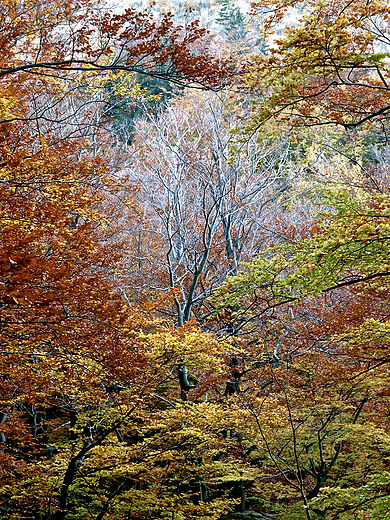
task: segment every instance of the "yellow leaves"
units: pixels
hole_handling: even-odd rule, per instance
[[[157,101],[161,99],[161,95],[156,95],[148,94],[147,89],[141,87],[136,78],[134,73],[130,73],[125,70],[114,71],[110,70],[106,72],[88,70],[82,73],[77,76],[77,82],[83,90],[84,95],[93,96],[101,89],[105,93],[109,92],[109,95],[116,98],[129,98],[132,103],[145,103],[149,101]]]
[[[18,101],[11,89],[5,90],[0,88],[0,121],[8,120],[17,117],[17,111],[13,110],[17,107]]]
[[[383,322],[373,318],[367,318],[359,327],[355,327],[347,332],[344,333],[337,336],[337,339],[341,341],[348,341],[349,344],[362,344],[368,343],[372,344],[374,342],[379,341],[383,343],[389,343],[388,349],[390,346],[390,322],[387,321]]]
[[[156,362],[161,362],[166,359],[176,360],[177,363],[187,363],[205,368],[210,365],[218,372],[222,372],[226,369],[220,362],[220,356],[228,353],[233,348],[230,343],[218,340],[214,335],[202,332],[193,327],[187,328],[184,334],[173,330],[161,330],[152,335],[148,334],[140,334],[148,346],[148,356]]]

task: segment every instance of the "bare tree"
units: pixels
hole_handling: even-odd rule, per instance
[[[227,276],[235,274],[240,264],[262,250],[269,241],[269,227],[276,209],[291,195],[291,181],[297,176],[298,168],[292,165],[288,140],[280,138],[271,142],[255,136],[240,144],[232,132],[243,112],[227,91],[222,95],[191,92],[189,100],[179,99],[156,117],[150,116],[138,121],[134,144],[127,149],[128,154],[127,167],[133,187],[138,188],[137,200],[139,218],[129,235],[129,260],[130,282],[127,290],[150,296],[153,290],[167,294],[165,305],[160,306],[161,312],[170,316],[175,315],[180,327],[193,316],[201,320],[213,309],[206,300],[224,282]]]

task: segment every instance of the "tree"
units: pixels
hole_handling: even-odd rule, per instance
[[[140,299],[149,300],[151,288],[158,294],[168,295],[157,306],[165,316],[176,315],[178,326],[182,325],[193,316],[199,321],[212,310],[205,301],[223,282],[228,275],[236,273],[240,263],[262,249],[269,238],[272,218],[276,210],[288,196],[287,192],[297,172],[289,160],[289,144],[281,139],[273,143],[254,138],[238,148],[231,130],[236,124],[235,116],[227,115],[231,103],[228,92],[224,97],[213,95],[194,95],[191,105],[181,101],[170,105],[164,113],[138,122],[133,148],[129,148],[127,165],[132,185],[138,188],[139,218],[134,221],[135,227],[129,243],[131,277],[128,292],[130,298],[138,293]],[[142,296],[146,287],[148,296]]]
[[[254,56],[247,67],[246,86],[259,97],[252,120],[248,126],[248,131],[271,117],[297,125],[312,125],[335,124],[348,129],[353,129],[365,124],[386,125],[387,115],[390,109],[388,65],[389,47],[389,8],[387,2],[342,1],[320,2],[314,1],[304,2],[274,0],[256,3],[254,8],[260,19],[268,36],[273,42],[267,56]],[[281,23],[285,24],[283,37],[276,39],[273,35],[276,26]],[[297,24],[288,20],[293,12],[301,17]]]
[[[223,0],[221,3],[221,7],[219,13],[219,17],[215,20],[223,27],[224,31],[228,38],[234,41],[239,41],[245,39],[246,35],[245,24],[245,16],[241,12],[239,7],[233,7],[229,1],[230,0]]]
[[[4,429],[7,446],[2,455],[6,469],[4,477],[11,484],[29,477],[33,467],[45,457],[50,445],[48,438],[52,423],[54,430],[69,418],[74,426],[80,411],[91,406],[97,397],[94,391],[116,377],[108,365],[121,354],[128,379],[133,379],[137,360],[120,339],[119,322],[124,319],[123,304],[118,297],[113,297],[112,284],[107,280],[110,269],[107,254],[113,262],[117,253],[100,243],[98,226],[103,225],[104,217],[94,209],[101,201],[102,194],[99,189],[99,175],[108,175],[99,159],[77,159],[74,143],[61,142],[48,148],[42,138],[40,146],[26,130],[25,125],[4,125],[1,152],[1,179],[2,185],[1,208],[1,279],[2,409],[8,411]],[[21,508],[28,510],[38,507],[33,497],[19,498]],[[65,479],[59,507],[67,507]]]
[[[227,61],[219,60],[213,55],[207,33],[196,21],[180,26],[176,26],[170,13],[162,15],[156,20],[148,13],[129,8],[122,14],[111,12],[98,2],[87,0],[80,3],[72,0],[60,0],[56,2],[33,2],[28,7],[18,2],[6,2],[0,16],[0,22],[3,28],[1,40],[0,85],[2,116],[0,123],[26,118],[36,122],[37,128],[44,122],[53,125],[57,122],[60,127],[71,119],[78,120],[83,105],[101,105],[98,111],[106,120],[113,116],[120,100],[124,98],[134,107],[151,98],[139,86],[137,78],[145,76],[154,81],[167,81],[177,86],[190,85],[199,88],[219,88],[230,81],[234,67]],[[10,84],[10,79],[19,85],[18,99],[25,101],[24,110],[9,111],[15,89]]]
[[[154,21],[146,12],[140,13],[130,7],[122,14],[113,13],[88,0],[76,3],[68,0],[60,0],[55,3],[33,2],[29,8],[17,2],[10,1],[6,3],[1,15],[4,29],[1,45],[2,53],[0,77],[4,78],[10,75],[21,74],[28,78],[41,75],[56,78],[70,78],[72,72],[94,72],[123,70],[132,73],[142,73],[180,83],[190,81],[203,86],[216,86],[220,84],[221,73],[229,71],[221,64],[217,63],[207,51],[199,47],[193,52],[206,31],[199,28],[197,22],[190,23],[187,27],[175,26],[171,14],[163,15],[159,23]],[[153,72],[156,65],[164,67]]]
[[[249,263],[245,264],[241,273],[227,281],[219,296],[230,315],[248,337],[235,378],[246,392],[235,398],[244,403],[252,413],[255,429],[245,428],[241,433],[248,447],[255,446],[253,457],[259,457],[259,481],[273,480],[268,489],[271,494],[277,485],[281,486],[283,495],[290,497],[291,507],[281,507],[288,518],[301,518],[298,508],[303,501],[307,518],[381,518],[388,507],[388,465],[384,456],[382,440],[388,436],[388,424],[385,411],[388,388],[387,376],[389,359],[388,324],[388,243],[387,224],[388,204],[386,166],[380,171],[371,170],[371,180],[363,172],[351,187],[329,189],[323,203],[332,209],[316,215],[304,238],[292,228],[285,243],[274,245]],[[279,417],[274,426],[264,419],[272,413]],[[364,450],[372,463],[369,468],[361,455]],[[265,489],[256,491],[268,501]],[[368,455],[371,446],[375,446],[375,453]]]
[[[307,518],[381,518],[388,509],[388,465],[382,452],[388,433],[386,414],[388,351],[387,325],[388,317],[387,215],[388,211],[387,168],[383,163],[360,165],[360,176],[351,171],[358,163],[351,159],[349,178],[321,190],[319,199],[321,207],[303,236],[291,229],[282,241],[246,265],[238,276],[229,280],[220,296],[243,333],[250,334],[238,380],[249,387],[254,379],[261,390],[241,398],[252,412],[260,437],[258,442],[269,461],[259,458],[264,472],[258,480],[270,481],[269,494],[282,485],[281,496],[290,498],[290,506],[281,506],[282,516],[302,518],[302,505]],[[255,58],[248,69],[247,86],[259,95],[253,118],[246,127],[249,132],[272,117],[293,127],[332,124],[351,130],[377,122],[385,132],[388,107],[387,28],[388,6],[380,3],[306,3],[299,23],[286,28],[283,37],[275,41],[268,56]],[[281,20],[289,8],[301,6],[294,2],[268,2],[267,6],[276,8],[264,23],[267,31]],[[280,421],[274,429],[262,420],[270,406]],[[373,463],[368,467],[361,453],[366,453]],[[246,441],[248,445],[257,437],[253,432]],[[260,367],[263,373],[256,380],[254,375]],[[367,454],[374,445],[376,454]],[[262,498],[270,497],[263,489]]]
[[[158,321],[141,316],[128,306],[119,288],[122,284],[121,253],[112,237],[119,231],[109,211],[123,181],[98,152],[110,147],[95,130],[101,119],[98,115],[92,132],[85,120],[100,104],[81,94],[86,87],[85,71],[107,70],[102,62],[110,53],[108,40],[127,28],[120,24],[128,21],[127,44],[133,31],[141,38],[139,60],[146,58],[144,52],[163,52],[164,47],[145,42],[153,31],[162,38],[181,33],[171,28],[168,16],[160,29],[145,15],[135,16],[131,9],[123,17],[93,10],[93,4],[83,3],[80,11],[73,11],[74,2],[24,3],[9,1],[2,8],[2,65],[0,92],[1,127],[0,158],[0,278],[1,454],[1,513],[17,519],[28,518],[55,519],[95,517],[144,518],[160,509],[213,519],[230,505],[222,494],[211,504],[195,499],[206,474],[221,479],[224,471],[211,457],[202,467],[200,461],[210,447],[224,455],[218,424],[211,429],[201,402],[192,405],[181,402],[176,364],[187,364],[199,382],[193,398],[199,400],[224,376],[221,360],[229,346],[192,329],[185,334],[158,328]],[[71,97],[65,83],[80,86]],[[96,30],[107,39],[99,47]],[[199,63],[199,57],[188,57],[188,65]],[[198,32],[194,25],[190,44]],[[69,113],[60,113],[69,105]]]

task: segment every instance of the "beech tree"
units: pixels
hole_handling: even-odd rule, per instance
[[[384,445],[376,439],[387,439],[388,429],[385,410],[388,394],[387,374],[389,357],[386,331],[388,316],[388,265],[386,221],[388,198],[388,165],[382,158],[376,165],[347,172],[344,180],[318,189],[323,211],[313,215],[311,224],[303,230],[292,226],[284,231],[284,239],[242,266],[241,272],[228,280],[219,294],[219,304],[225,304],[220,320],[234,320],[248,339],[235,368],[235,386],[242,392],[234,399],[247,405],[255,425],[242,429],[243,439],[259,469],[258,482],[273,482],[262,488],[248,484],[248,494],[256,492],[265,500],[281,485],[282,497],[290,497],[290,507],[280,505],[281,514],[289,518],[302,518],[304,510],[307,518],[381,518],[388,507],[388,465],[383,456]],[[368,446],[375,446],[375,453],[368,453]],[[372,463],[369,469],[366,463],[366,453]],[[265,420],[275,412],[277,419]],[[373,409],[379,412],[374,419]],[[366,485],[367,480],[373,483],[371,487]]]
[[[248,337],[246,344],[237,356],[234,378],[237,395],[231,400],[247,407],[252,420],[240,432],[244,443],[258,469],[257,482],[262,482],[263,486],[247,483],[249,501],[252,492],[266,500],[277,489],[282,489],[281,496],[292,501],[289,507],[280,504],[281,518],[302,518],[304,510],[307,518],[381,518],[388,507],[388,464],[383,454],[389,427],[385,410],[389,393],[387,378],[389,357],[387,332],[388,308],[386,211],[387,197],[384,181],[381,192],[363,176],[361,186],[330,193],[327,203],[333,205],[332,210],[318,215],[304,238],[292,229],[287,243],[276,245],[243,266],[243,271],[226,282],[225,287],[220,293],[220,299]],[[373,179],[383,178],[385,171],[378,173],[372,171]]]
[[[30,79],[41,75],[56,78],[68,78],[72,72],[93,72],[122,70],[132,73],[142,73],[179,82],[191,81],[207,87],[220,85],[221,78],[229,69],[222,66],[205,50],[199,47],[196,56],[191,50],[205,34],[205,30],[200,28],[195,21],[187,27],[174,25],[171,14],[162,15],[159,22],[154,21],[148,13],[129,8],[122,14],[111,12],[102,5],[88,0],[76,3],[70,0],[60,0],[56,2],[33,2],[28,7],[21,3],[12,1],[6,2],[1,14],[3,31],[1,44],[2,58],[0,73],[1,78],[17,74]]]
[[[248,63],[246,84],[258,97],[259,101],[254,111],[252,122],[248,125],[248,131],[274,115],[280,120],[296,125],[312,125],[335,124],[348,129],[354,129],[366,123],[378,123],[379,129],[386,121],[390,107],[389,98],[388,58],[389,54],[389,7],[387,2],[373,2],[337,0],[325,3],[314,1],[304,2],[271,0],[254,3],[254,12],[272,43],[267,56],[252,56]],[[274,36],[275,29],[281,22],[286,26],[280,39]],[[298,22],[290,23],[288,17],[294,12],[299,17]]]
[[[235,368],[235,388],[242,392],[232,400],[245,403],[252,417],[253,427],[247,426],[240,432],[259,469],[258,480],[264,487],[247,484],[248,491],[267,500],[277,492],[291,505],[279,505],[282,518],[382,518],[388,511],[388,463],[382,455],[389,429],[385,410],[389,393],[387,382],[388,348],[386,330],[388,317],[387,280],[388,275],[386,222],[388,167],[382,163],[361,166],[359,174],[351,171],[357,162],[351,161],[349,179],[321,188],[319,197],[322,207],[303,234],[292,228],[283,235],[288,239],[276,244],[243,266],[239,274],[227,281],[217,303],[226,305],[219,319],[234,319],[248,340]],[[327,3],[263,2],[268,9],[263,19],[268,32],[295,8],[302,8],[300,21],[286,28],[283,37],[274,40],[267,57],[255,57],[248,67],[247,85],[258,97],[253,117],[244,128],[251,132],[271,117],[295,129],[300,126],[336,125],[351,130],[374,124],[386,133],[387,102],[388,6],[380,3],[338,2]],[[370,454],[368,446],[375,446],[375,452]],[[367,457],[372,463],[368,468]]]
[[[132,279],[130,287],[141,295],[144,287],[165,295],[165,304],[171,301],[175,309],[159,306],[169,316],[173,312],[181,326],[193,315],[200,320],[212,310],[205,300],[222,284],[227,275],[236,273],[241,261],[249,258],[263,248],[269,239],[272,218],[280,205],[292,195],[291,183],[298,173],[290,161],[288,141],[280,139],[273,142],[254,138],[243,145],[237,144],[231,130],[235,127],[236,117],[227,115],[232,103],[226,96],[206,95],[192,96],[192,103],[180,102],[170,105],[164,113],[138,122],[133,147],[128,149],[129,157],[127,164],[132,185],[138,187],[139,219],[135,220],[135,228],[130,245]]]
[[[156,330],[159,324],[131,310],[116,287],[121,286],[121,253],[112,239],[112,219],[103,211],[122,188],[119,178],[98,153],[98,146],[90,146],[83,132],[89,108],[77,100],[63,128],[58,118],[65,104],[73,102],[64,84],[85,83],[85,72],[106,70],[103,63],[119,42],[109,47],[127,21],[142,41],[148,57],[165,47],[145,41],[154,32],[164,39],[171,29],[180,41],[181,29],[173,29],[167,16],[160,30],[146,15],[135,16],[131,9],[123,17],[94,9],[91,3],[78,4],[82,11],[74,10],[75,2],[24,3],[10,1],[2,8],[2,71],[0,81],[1,140],[0,147],[0,211],[1,393],[0,398],[1,448],[0,493],[3,514],[14,518],[114,518],[144,518],[161,509],[173,515],[182,511],[187,515],[215,518],[231,505],[222,492],[212,504],[196,500],[203,479],[212,474],[217,489],[224,472],[210,457],[202,467],[198,462],[212,446],[218,454],[223,444],[218,425],[211,429],[199,402],[190,408],[194,420],[187,420],[177,377],[177,365],[186,363],[199,381],[193,400],[200,399],[224,376],[221,360],[230,347],[192,329],[179,336],[168,329]],[[202,33],[194,24],[190,44]],[[135,48],[130,29],[123,38]],[[200,50],[191,65],[203,61]],[[99,33],[104,42],[99,48]],[[139,60],[146,58],[140,49]],[[211,69],[220,70],[210,61]],[[167,476],[161,481],[161,470]],[[191,67],[189,54],[186,65]]]

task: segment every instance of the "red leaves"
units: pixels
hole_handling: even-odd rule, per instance
[[[179,82],[199,84],[206,88],[219,86],[229,80],[233,72],[232,65],[225,63],[217,63],[205,45],[196,45],[203,41],[206,31],[200,28],[196,21],[184,27],[174,25],[172,13],[166,13],[157,23],[148,12],[138,12],[130,7],[121,14],[94,10],[92,2],[87,1],[82,6],[74,0],[59,0],[54,6],[45,6],[45,16],[42,16],[42,2],[34,2],[28,10],[21,10],[11,16],[11,10],[7,13],[7,6],[2,15],[3,19],[17,15],[17,27],[9,26],[10,32],[4,31],[3,40],[0,45],[4,58],[0,70],[0,78],[18,72],[38,72],[49,77],[54,74],[57,78],[71,72],[79,72],[94,71],[100,73],[115,70],[126,70],[130,72],[149,73]],[[162,70],[154,70],[156,65],[164,66]],[[15,39],[20,41],[15,49]]]
[[[149,321],[128,308],[116,286],[121,278],[121,254],[114,242],[121,229],[110,215],[102,214],[109,206],[110,193],[119,194],[125,182],[114,186],[108,169],[97,155],[101,143],[98,129],[85,116],[83,102],[90,103],[92,116],[101,107],[82,91],[88,88],[89,71],[92,78],[117,70],[146,73],[180,82],[194,82],[204,87],[218,87],[231,71],[230,66],[219,66],[202,40],[206,32],[195,23],[183,28],[174,26],[172,16],[168,14],[158,23],[147,14],[128,9],[122,16],[93,9],[93,3],[67,0],[20,2],[6,0],[0,12],[0,111],[1,136],[0,147],[0,296],[1,321],[0,334],[1,407],[9,412],[5,431],[6,441],[1,447],[1,503],[7,502],[15,517],[40,512],[62,518],[73,505],[66,495],[78,470],[74,465],[78,442],[83,446],[79,453],[88,454],[91,445],[97,448],[93,464],[99,473],[107,444],[123,450],[125,442],[136,444],[137,431],[144,423],[149,430],[149,409],[156,418],[154,399],[150,401],[152,386],[166,380],[165,367],[152,370],[156,363],[140,330]],[[211,375],[207,374],[198,386],[204,392],[210,383]],[[129,458],[137,464],[145,458],[138,449]],[[152,451],[164,453],[158,438]],[[66,111],[68,102],[76,106],[70,116]],[[104,143],[103,150],[111,154],[111,143]],[[59,446],[59,455],[51,462],[56,449],[51,443]],[[112,486],[110,470],[104,485]],[[113,226],[106,232],[101,229],[107,222]],[[209,351],[204,362],[210,372]],[[202,353],[204,339],[196,348]],[[122,440],[119,425],[126,431]],[[58,513],[59,497],[62,512]]]

